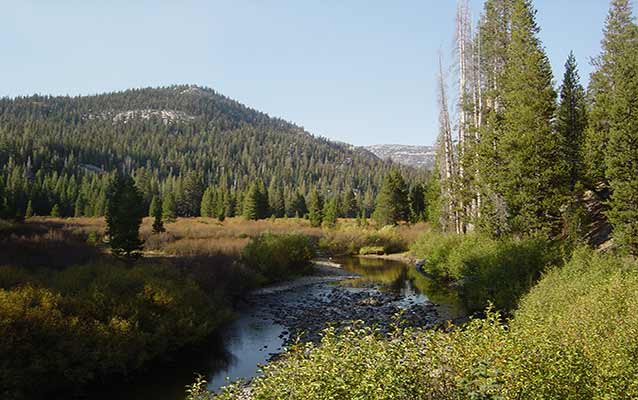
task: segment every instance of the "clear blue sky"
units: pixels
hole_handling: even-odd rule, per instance
[[[448,56],[454,28],[455,0],[374,1],[356,0],[269,0],[181,1],[0,0],[0,97],[33,94],[90,94],[136,87],[189,83],[211,87],[252,107],[297,123],[315,134],[359,145],[380,143],[433,144],[437,129],[435,85],[437,51],[441,48]],[[584,82],[590,73],[589,58],[598,54],[608,0],[535,0],[542,39],[553,64],[556,81],[560,80],[564,61],[571,48],[576,52]],[[471,0],[476,17],[483,1]]]

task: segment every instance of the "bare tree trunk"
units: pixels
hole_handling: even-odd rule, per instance
[[[442,62],[442,57],[439,53],[438,99],[439,101],[439,149],[442,153],[440,157],[443,165],[441,165],[442,171],[441,177],[443,181],[442,188],[446,203],[448,218],[458,232],[460,228],[458,214],[454,202],[454,193],[453,189],[455,178],[455,166],[452,139],[452,132],[445,81]]]

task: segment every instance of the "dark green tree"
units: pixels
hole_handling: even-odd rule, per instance
[[[202,198],[204,190],[202,176],[194,171],[190,171],[183,180],[182,189],[183,193],[181,198],[181,202],[178,206],[178,212],[183,216],[188,217],[199,216]]]
[[[172,222],[176,220],[177,214],[177,210],[175,198],[172,192],[166,193],[162,202],[162,216],[163,220],[167,222]]]
[[[607,176],[612,192],[608,215],[613,227],[614,242],[627,253],[638,257],[638,27],[632,26],[624,37],[624,46],[617,48],[618,52],[611,77],[615,83],[611,97],[610,127],[608,135],[609,141],[606,150]]]
[[[27,204],[27,207],[25,213],[25,218],[31,218],[33,215],[33,211],[32,200],[29,200]]]
[[[244,201],[243,214],[245,218],[253,220],[263,219],[268,217],[269,209],[268,200],[262,185],[255,182],[251,186],[245,196]]]
[[[560,142],[552,127],[555,113],[556,94],[553,87],[551,66],[538,37],[539,29],[536,23],[534,10],[530,0],[515,0],[512,14],[511,35],[503,81],[503,100],[504,104],[503,121],[504,131],[499,140],[501,165],[497,172],[498,186],[507,209],[507,218],[511,231],[517,234],[552,234],[562,222],[560,209],[565,200],[566,190],[566,162]]]
[[[313,189],[310,194],[307,202],[308,208],[308,216],[310,223],[312,227],[320,227],[322,223],[323,219],[322,210],[323,212],[323,201],[317,190]]]
[[[560,103],[557,112],[556,125],[557,123],[557,132],[562,143],[562,151],[568,163],[569,191],[573,192],[577,181],[581,180],[581,174],[583,169],[582,162],[582,150],[584,139],[584,133],[587,123],[587,106],[584,89],[580,82],[575,55],[571,52],[565,65],[565,72],[560,93]]]
[[[585,173],[591,187],[595,187],[598,183],[607,183],[606,147],[609,142],[609,131],[611,124],[611,114],[614,101],[613,97],[614,87],[620,82],[615,82],[614,70],[619,58],[622,54],[628,32],[634,24],[632,18],[632,6],[630,0],[611,0],[610,7],[605,26],[602,44],[602,52],[594,61],[595,70],[591,76],[588,91],[588,96],[591,102],[588,123],[588,129],[586,130],[584,151]]]
[[[161,233],[165,231],[162,218],[162,204],[161,199],[157,196],[153,196],[151,202],[150,210],[150,214],[153,218],[153,222],[152,229],[153,233],[157,234]]]
[[[127,175],[116,174],[113,178],[107,190],[107,209],[106,213],[107,231],[112,252],[116,256],[132,259],[140,257],[143,243],[139,236],[139,229],[143,218],[146,213],[142,194],[136,187],[133,179]]]
[[[323,216],[322,221],[322,226],[329,228],[333,228],[337,225],[338,209],[338,205],[336,196],[335,196],[326,201],[323,208],[322,213]]]
[[[409,215],[408,190],[406,184],[401,174],[398,170],[392,170],[385,179],[376,200],[376,205],[372,217],[378,225],[393,225],[401,221],[409,221]]]
[[[426,213],[425,188],[422,184],[418,183],[411,188],[409,194],[410,216],[410,221],[413,223],[425,221],[427,217]]]

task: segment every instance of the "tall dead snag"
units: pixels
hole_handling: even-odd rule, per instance
[[[461,232],[458,214],[455,204],[454,188],[455,176],[455,169],[454,151],[452,137],[452,129],[448,105],[447,92],[443,70],[442,56],[439,53],[438,97],[439,115],[439,131],[437,157],[440,170],[441,186],[442,194],[444,201],[444,208],[442,211],[442,219],[441,224],[444,229],[447,230],[453,227],[456,232]]]

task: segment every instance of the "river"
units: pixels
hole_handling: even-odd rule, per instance
[[[398,310],[408,325],[427,327],[442,320],[460,317],[465,313],[455,293],[438,285],[417,271],[414,266],[392,260],[349,257],[331,260],[341,265],[341,269],[322,267],[319,275],[262,289],[251,296],[240,310],[238,318],[206,346],[181,356],[172,362],[151,368],[144,373],[134,377],[131,382],[114,385],[102,390],[99,396],[91,396],[92,399],[102,400],[123,399],[184,400],[185,386],[193,382],[196,374],[204,376],[209,383],[209,389],[216,391],[232,380],[253,378],[259,371],[259,365],[267,363],[271,356],[282,352],[298,334],[305,340],[319,341],[322,330],[328,322],[348,324],[350,320],[362,320],[389,329]]]

